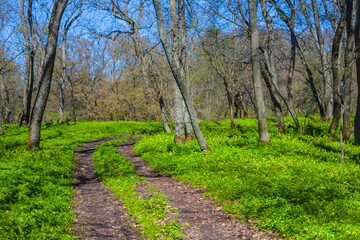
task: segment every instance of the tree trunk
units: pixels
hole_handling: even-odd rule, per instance
[[[293,79],[295,70],[296,58],[296,37],[294,33],[295,33],[295,19],[296,13],[294,4],[289,4],[291,12],[289,24],[290,32],[290,45],[291,43],[290,50],[290,62],[287,77],[287,83],[286,87],[287,91],[287,98],[289,105],[289,106],[292,110],[294,104],[293,87]],[[288,110],[288,115],[290,116],[291,114]]]
[[[183,74],[185,77],[185,84],[189,83],[188,82],[187,73],[186,69],[188,64],[187,59],[187,29],[185,15],[185,5],[184,1],[178,1],[179,15],[179,22],[180,40],[179,44],[180,52],[180,62]],[[194,133],[189,116],[189,114],[186,108],[185,103],[186,102],[182,101],[183,111],[183,119],[186,129],[186,141],[190,141],[194,139],[195,139]]]
[[[316,0],[311,0],[314,15],[317,38],[319,45],[319,53],[320,53],[324,84],[324,98],[325,116],[323,120],[326,121],[330,121],[332,116],[333,108],[332,90],[331,87],[331,78],[329,68],[330,70],[329,64],[327,58],[327,54],[325,48],[324,39],[322,34],[322,30],[320,24],[320,20],[318,8]]]
[[[32,0],[28,0],[27,21],[24,10],[25,0],[20,0],[20,14],[22,26],[22,30],[25,40],[25,73],[24,82],[22,110],[20,116],[19,121],[19,125],[29,125],[31,107],[32,89],[34,78],[34,68],[33,70],[34,62],[34,56],[33,52],[31,48],[31,41],[30,37],[32,32]],[[27,27],[29,23],[29,28]]]
[[[261,69],[261,73],[264,80],[268,89],[274,108],[275,115],[277,120],[278,132],[282,134],[286,134],[286,130],[284,121],[282,113],[282,109],[281,105],[278,100],[275,96],[275,91],[273,86],[272,85],[270,78],[264,68],[263,66]]]
[[[249,10],[250,29],[251,35],[250,40],[251,44],[251,52],[252,74],[252,78],[254,89],[255,99],[257,111],[258,124],[259,132],[259,142],[270,142],[267,126],[266,117],[266,111],[264,101],[262,85],[261,81],[260,66],[260,60],[259,37],[258,31],[257,10],[257,2],[254,0],[248,0]]]
[[[274,6],[280,17],[288,27],[293,37],[294,43],[298,51],[299,56],[305,68],[307,75],[306,81],[310,88],[315,101],[318,107],[319,112],[322,119],[325,118],[325,111],[318,92],[315,86],[314,81],[313,74],[308,64],[303,52],[301,48],[298,40],[295,34],[294,30],[291,26],[289,17],[287,17],[285,13],[278,5],[276,1],[272,0],[271,2],[273,6]]]
[[[175,131],[174,140],[176,144],[184,144],[186,140],[184,124],[183,107],[183,100],[179,89],[175,81],[174,83],[174,115],[175,127]]]
[[[333,100],[334,104],[333,115],[332,123],[331,124],[328,132],[330,133],[338,131],[337,130],[341,115],[340,110],[341,112],[341,105],[340,94],[341,96],[340,86],[341,80],[339,75],[340,59],[339,54],[340,56],[340,51],[341,43],[343,32],[345,28],[346,22],[346,13],[343,9],[343,11],[341,15],[340,21],[335,32],[335,35],[333,39],[331,60],[333,77]]]
[[[65,95],[65,87],[67,75],[66,62],[66,43],[67,35],[66,37],[67,31],[65,31],[64,34],[62,45],[62,73],[60,87],[59,86],[60,93],[59,112],[59,117],[58,121],[59,123],[63,123],[64,121],[64,112],[65,98],[64,93]]]
[[[183,105],[182,106],[183,100],[181,94],[176,82],[174,82],[174,99],[175,129],[174,140],[176,144],[184,144],[186,140],[184,120]],[[180,71],[183,73],[182,76],[185,76],[182,59],[183,55],[179,43],[179,34],[178,15],[178,11],[177,7],[176,0],[170,0],[171,27],[172,53],[179,53]],[[183,40],[183,36],[181,36],[181,40]]]
[[[194,106],[193,105],[183,76],[180,67],[180,63],[178,53],[172,52],[166,32],[162,8],[160,0],[153,0],[154,6],[155,8],[158,27],[160,38],[162,45],[165,51],[166,57],[167,59],[175,80],[179,88],[185,102],[196,138],[202,151],[206,152],[211,150],[206,141],[200,129],[199,125]],[[178,1],[184,1],[180,0]]]
[[[26,150],[36,150],[40,148],[40,142],[41,124],[47,101],[50,90],[52,76],[56,54],[57,42],[59,29],[62,16],[65,9],[67,5],[68,0],[56,0],[54,4],[49,24],[48,37],[46,47],[46,53],[44,64],[42,68],[42,73],[39,82],[39,86],[34,106],[32,112],[30,124],[30,129]]]
[[[4,133],[2,125],[2,119],[1,108],[0,111],[0,135],[4,135]]]
[[[355,34],[355,49],[357,77],[357,105],[355,118],[354,123],[354,130],[355,140],[354,144],[356,145],[360,145],[360,1],[357,1],[356,10]]]
[[[354,54],[355,41],[354,36],[354,27],[353,25],[354,19],[355,1],[347,0],[346,3],[346,28],[347,38],[345,54],[345,69],[343,89],[341,96],[343,100],[344,106],[343,105],[344,110],[343,129],[343,140],[350,140],[351,130],[351,125],[350,121],[351,111],[351,88],[353,76],[354,64],[355,57]]]

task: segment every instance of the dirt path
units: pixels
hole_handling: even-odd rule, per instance
[[[231,220],[229,216],[218,208],[216,208],[216,204],[207,200],[200,194],[201,190],[195,188],[187,184],[181,183],[173,179],[164,176],[153,168],[149,167],[148,163],[145,161],[132,150],[134,145],[139,139],[133,139],[119,145],[118,151],[124,156],[128,158],[138,172],[146,178],[154,188],[161,190],[171,201],[171,206],[178,209],[177,216],[173,216],[178,218],[180,223],[189,225],[192,227],[183,227],[182,232],[187,235],[188,239],[204,239],[208,240],[212,239],[216,240],[235,239],[276,239],[275,235],[268,232],[260,232],[255,230],[246,224],[239,221]],[[140,195],[146,196],[146,186],[139,186],[137,190],[139,191]]]
[[[77,166],[75,170],[75,178],[76,182],[75,189],[75,210],[78,216],[77,223],[76,222],[77,227],[76,231],[81,239],[140,239],[140,234],[135,231],[136,226],[136,222],[132,219],[124,208],[123,204],[120,199],[114,197],[111,191],[103,184],[100,181],[97,177],[91,160],[96,147],[105,142],[119,137],[101,139],[87,143],[78,147],[76,151],[77,161]]]

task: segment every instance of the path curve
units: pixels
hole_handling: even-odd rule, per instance
[[[111,191],[102,183],[96,175],[92,162],[92,158],[95,148],[101,144],[107,141],[123,137],[132,136],[130,135],[125,135],[123,136],[107,138],[92,141],[78,147],[76,151],[77,166],[74,172],[75,180],[75,188],[74,207],[78,217],[76,220],[76,231],[80,239],[140,239],[140,233],[136,231],[136,221],[127,213],[121,200],[115,197]]]
[[[162,191],[171,201],[171,206],[179,210],[176,217],[181,224],[190,225],[191,227],[184,227],[181,231],[186,235],[188,239],[225,240],[232,240],[239,239],[243,240],[258,239],[278,239],[272,232],[260,232],[246,224],[239,221],[232,220],[227,213],[223,212],[220,208],[216,208],[216,204],[204,198],[201,194],[202,190],[194,188],[188,184],[183,183],[168,177],[163,176],[159,171],[149,166],[149,164],[133,151],[133,147],[139,139],[132,139],[119,145],[118,151],[132,163],[136,170],[150,182],[151,186]]]

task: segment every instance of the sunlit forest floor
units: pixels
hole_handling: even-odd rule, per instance
[[[173,134],[160,134],[145,137],[135,146],[135,150],[153,166],[159,169],[165,174],[198,187],[206,188],[205,195],[219,202],[224,210],[232,213],[234,217],[251,223],[262,229],[269,229],[279,233],[282,237],[296,239],[360,239],[360,200],[359,191],[360,167],[360,148],[352,145],[353,139],[344,146],[346,163],[340,164],[340,146],[338,134],[327,135],[328,123],[321,122],[316,118],[299,118],[305,134],[300,135],[291,127],[286,135],[278,135],[275,118],[268,118],[271,144],[259,144],[256,119],[237,119],[236,124],[240,126],[235,130],[230,130],[230,121],[201,122],[201,127],[213,152],[202,154],[195,140],[179,147],[173,143]],[[5,135],[0,138],[0,239],[72,239],[75,215],[72,206],[73,170],[76,164],[74,151],[78,145],[93,139],[126,134],[161,131],[161,123],[115,122],[69,123],[61,124],[53,123],[43,125],[41,151],[35,152],[24,152],[28,129],[14,125],[4,125]],[[100,156],[110,154],[102,144],[94,156],[98,159],[106,159]],[[292,119],[286,118],[286,125],[292,124]],[[156,201],[162,201],[163,197],[158,196]],[[113,144],[107,145],[113,148]]]

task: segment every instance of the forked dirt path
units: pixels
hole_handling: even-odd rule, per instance
[[[123,204],[121,200],[113,196],[112,192],[103,184],[100,181],[96,175],[91,159],[96,147],[105,142],[119,137],[113,137],[92,141],[78,147],[76,151],[77,162],[77,166],[75,170],[75,188],[74,207],[78,217],[76,224],[77,228],[76,230],[77,236],[81,239],[140,239],[140,234],[135,231],[136,227],[136,223],[134,219],[132,219],[124,208]]]
[[[216,203],[206,200],[201,194],[201,189],[197,189],[187,184],[185,184],[171,178],[163,176],[160,172],[149,166],[149,164],[133,151],[133,147],[139,139],[132,139],[119,145],[118,151],[132,163],[137,171],[142,175],[150,182],[151,186],[162,191],[171,201],[171,206],[179,210],[174,217],[178,218],[180,224],[188,225],[191,227],[183,227],[181,231],[190,239],[222,240],[249,239],[278,239],[275,235],[270,232],[260,232],[246,224],[239,221],[232,220],[227,213],[222,212],[220,208],[216,208]],[[141,195],[146,196],[146,188],[141,186],[137,189]]]

